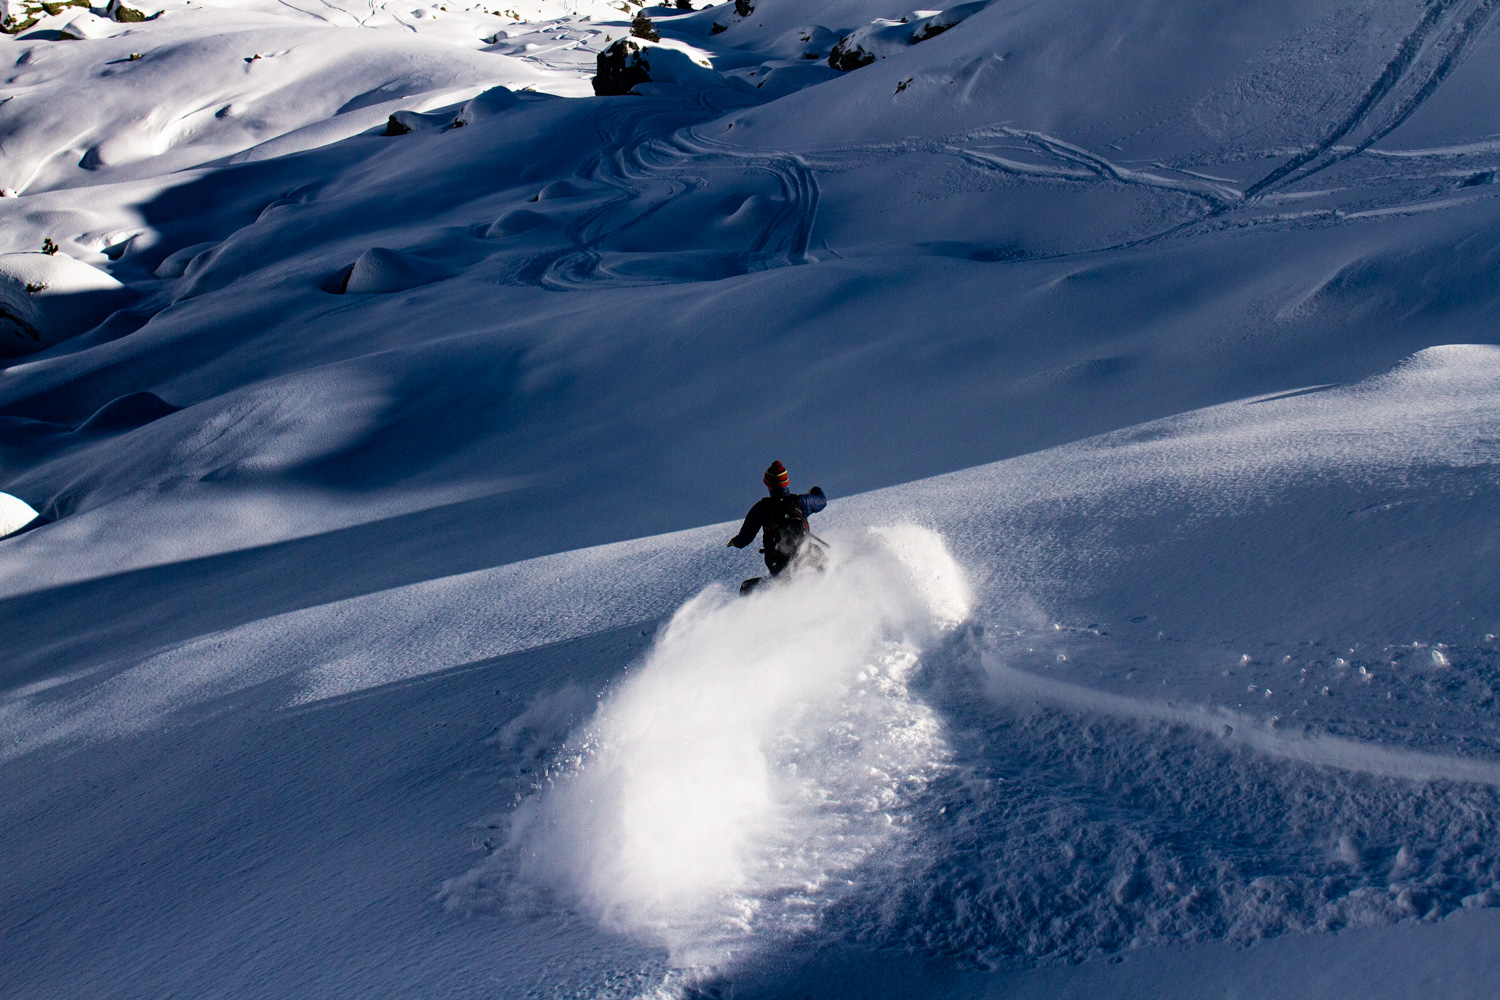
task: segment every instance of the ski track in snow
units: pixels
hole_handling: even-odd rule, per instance
[[[578,248],[550,262],[539,280],[543,287],[562,290],[605,284],[623,288],[640,283],[698,281],[804,262],[817,209],[818,188],[815,176],[798,157],[782,155],[748,155],[691,135],[691,129],[680,130],[666,140],[638,137],[652,132],[633,119],[629,126],[631,141],[603,155],[577,172],[581,182],[604,185],[618,193],[609,203],[567,224],[567,236]],[[644,235],[639,243],[632,239],[634,229],[645,229],[654,217],[697,195],[727,190],[744,199],[725,221],[727,225],[746,214],[749,232],[735,234],[735,241],[745,248],[727,251],[704,250],[699,260],[684,265],[683,240]],[[661,245],[660,262],[653,271],[650,252],[644,252],[641,243]],[[636,243],[628,254],[612,253],[610,247],[622,243]]]
[[[1265,720],[1221,709],[1143,700],[1105,693],[1024,672],[998,661],[984,664],[997,698],[1008,701],[1028,699],[1077,711],[1133,720],[1148,725],[1162,724],[1200,732],[1271,757],[1298,763],[1411,782],[1439,781],[1500,787],[1500,761],[1481,761],[1374,746],[1365,742],[1323,735],[1304,736],[1280,733]]]
[[[1309,176],[1341,160],[1364,151],[1406,121],[1434,93],[1494,12],[1495,0],[1430,0],[1422,19],[1400,43],[1391,60],[1348,116],[1332,125],[1321,142],[1292,159],[1245,189],[1247,199]],[[1353,135],[1356,141],[1340,149],[1339,144]]]

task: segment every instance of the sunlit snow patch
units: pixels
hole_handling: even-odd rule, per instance
[[[7,493],[0,493],[0,538],[10,535],[35,520],[38,515],[34,509],[24,501]]]
[[[497,864],[513,865],[520,884],[544,887],[580,904],[611,929],[662,942],[679,965],[718,966],[762,940],[807,930],[861,867],[896,854],[907,839],[910,798],[945,768],[948,753],[937,718],[909,689],[923,647],[967,615],[970,596],[963,575],[939,536],[922,528],[903,526],[873,531],[828,569],[740,598],[718,585],[690,600],[674,615],[643,662],[602,704],[541,793],[517,809],[510,851],[496,856]],[[446,903],[473,906],[494,873],[482,868],[444,887]]]

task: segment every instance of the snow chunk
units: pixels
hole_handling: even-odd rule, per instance
[[[11,357],[36,352],[90,329],[123,304],[128,295],[122,284],[106,273],[60,253],[27,252],[0,255],[0,357]]]
[[[34,520],[39,516],[37,511],[24,501],[12,495],[0,491],[0,538],[13,534]]]

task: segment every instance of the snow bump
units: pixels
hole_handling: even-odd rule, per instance
[[[0,254],[0,357],[15,356],[37,352],[94,327],[130,297],[123,285],[108,274],[61,253],[30,253]]]
[[[399,292],[436,281],[448,276],[438,265],[402,252],[376,246],[362,254],[351,268],[343,289],[346,294],[375,294]]]

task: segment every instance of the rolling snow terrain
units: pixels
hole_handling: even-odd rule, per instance
[[[999,0],[917,11],[880,0],[758,0],[691,10],[586,0],[497,5],[172,0],[135,7],[0,3],[0,752],[0,975],[6,997],[1493,997],[1500,958],[1500,28],[1492,0],[1301,0]],[[828,569],[736,597],[759,557],[724,547],[773,457],[833,499],[811,525],[828,543]],[[595,95],[596,68],[614,64],[632,93]],[[643,12],[660,38],[628,36]]]

